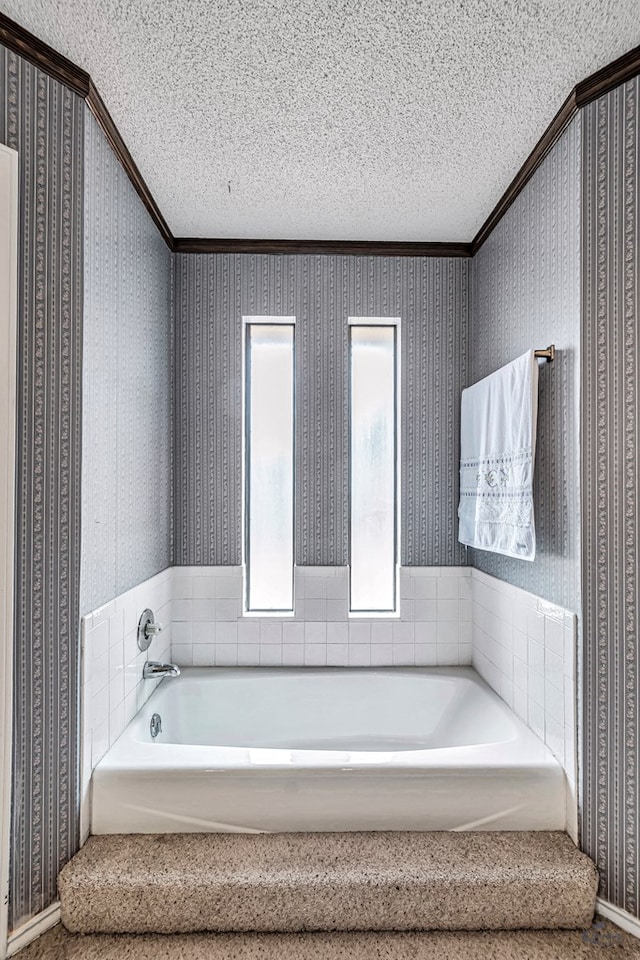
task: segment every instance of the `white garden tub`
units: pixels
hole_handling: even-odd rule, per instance
[[[221,831],[451,830],[565,829],[564,772],[547,747],[523,725],[471,668],[309,669],[299,668],[186,668],[178,679],[165,679],[94,771],[92,791],[92,833]],[[149,733],[152,714],[161,715],[162,731],[154,740]]]

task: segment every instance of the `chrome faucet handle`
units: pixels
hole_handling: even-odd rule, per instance
[[[143,611],[138,623],[137,642],[139,650],[146,651],[149,647],[154,637],[163,629],[162,624],[155,622],[154,612],[148,608]]]

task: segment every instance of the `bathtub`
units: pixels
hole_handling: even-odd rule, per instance
[[[176,679],[165,679],[95,769],[92,778],[92,833],[225,832],[377,830],[562,830],[565,826],[565,785],[563,769],[547,748],[469,667],[450,668],[191,668]],[[160,714],[162,729],[155,739],[150,736],[152,715]]]

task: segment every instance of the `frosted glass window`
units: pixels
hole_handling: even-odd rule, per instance
[[[247,328],[246,375],[246,526],[247,611],[292,611],[293,607],[294,387],[294,326],[289,324],[248,323]]]
[[[350,608],[352,612],[395,612],[396,600],[396,327],[386,325],[351,325],[350,467]]]

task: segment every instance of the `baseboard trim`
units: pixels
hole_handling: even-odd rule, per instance
[[[61,921],[60,903],[57,901],[48,907],[11,933],[8,939],[7,957],[11,957]]]
[[[625,931],[640,939],[640,919],[619,907],[608,902],[598,897],[596,901],[596,913],[611,921]]]

